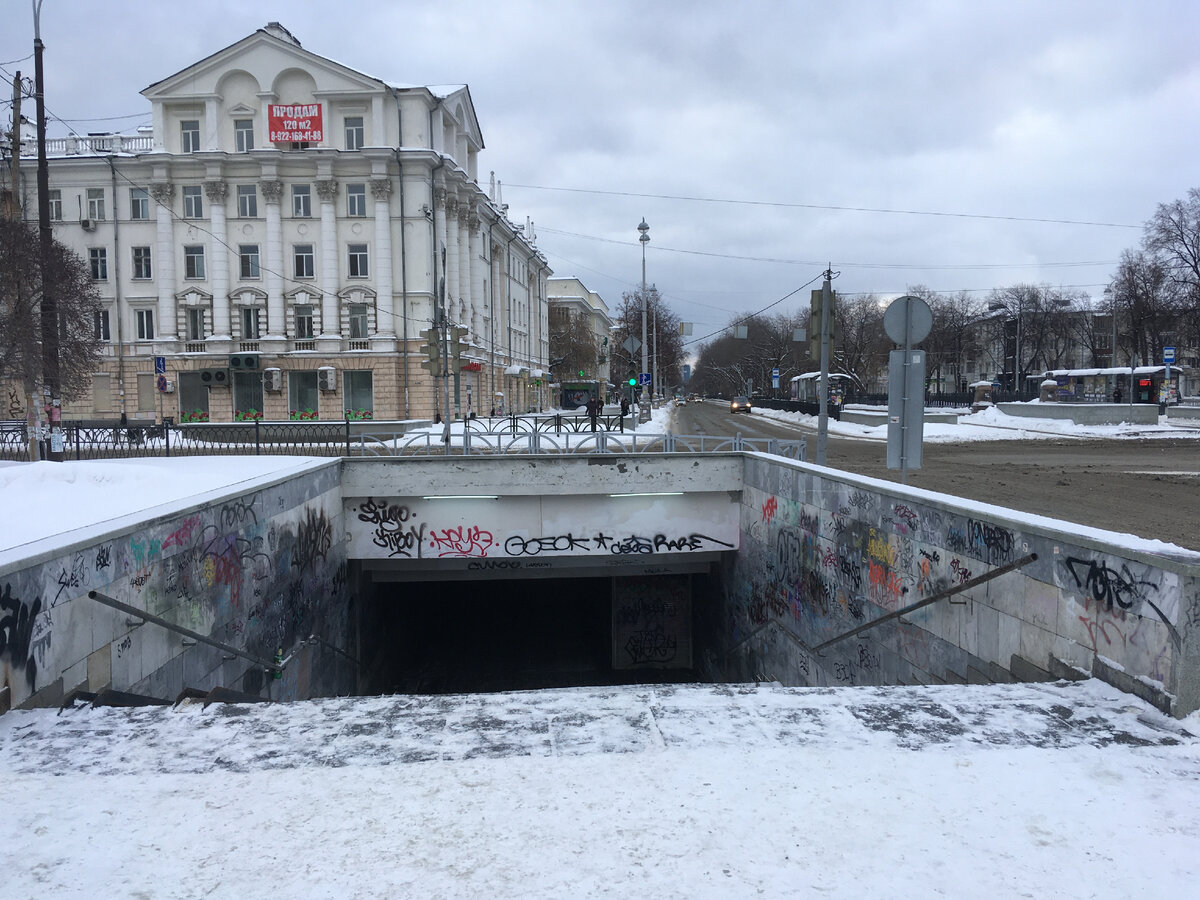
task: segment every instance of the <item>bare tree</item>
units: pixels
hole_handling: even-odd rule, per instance
[[[552,308],[549,325],[549,351],[551,366],[556,378],[563,380],[574,378],[581,372],[586,376],[594,376],[599,370],[599,353],[595,334],[589,316],[582,314],[573,314],[565,307]]]
[[[647,308],[647,351],[653,371],[653,353],[657,350],[659,381],[669,391],[683,382],[681,369],[687,355],[680,332],[680,318],[671,310],[655,287],[649,287],[646,292]],[[615,311],[613,332],[610,346],[615,347],[613,364],[610,370],[616,375],[625,368],[632,373],[641,371],[641,349],[631,354],[622,347],[630,336],[642,341],[642,300],[640,291],[625,292]]]
[[[1166,342],[1165,337],[1173,327],[1186,286],[1172,275],[1170,266],[1160,257],[1144,251],[1127,250],[1123,254],[1112,284],[1113,295],[1120,319],[1125,323],[1120,342],[1129,357],[1136,354],[1144,363],[1161,358],[1161,350]]]
[[[41,315],[42,281],[38,232],[23,222],[0,219],[0,379],[21,384],[27,397],[35,396],[35,388],[44,382],[41,334]],[[63,399],[74,399],[86,392],[99,359],[101,342],[96,327],[96,318],[101,309],[99,294],[86,262],[55,240],[48,260],[46,289],[52,291],[57,301],[59,340],[59,377]]]
[[[1194,305],[1200,294],[1200,188],[1191,188],[1185,199],[1159,205],[1150,221],[1146,224],[1142,243],[1145,250],[1159,257],[1160,264],[1173,282],[1183,288],[1183,293],[1189,295]]]

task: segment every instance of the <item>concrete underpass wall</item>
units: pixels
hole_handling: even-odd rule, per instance
[[[56,705],[72,689],[98,690],[106,687],[173,700],[184,686],[207,689],[220,685],[282,700],[353,691],[354,671],[345,660],[318,644],[304,646],[277,681],[242,658],[224,659],[222,651],[202,644],[186,645],[181,636],[152,623],[130,625],[130,616],[87,598],[92,589],[269,661],[280,647],[287,653],[311,633],[340,648],[346,648],[351,636],[339,462],[302,466],[296,474],[224,494],[206,502],[42,554],[0,572],[0,698],[12,706]]]
[[[1200,554],[1174,550],[1162,555],[1125,548],[1129,538],[943,495],[759,454],[746,454],[739,552],[723,569],[727,606],[721,620],[725,656],[716,661],[728,680],[763,677],[797,685],[892,684],[1026,680],[1063,673],[1061,663],[1091,671],[1182,716],[1200,706]],[[962,605],[943,601],[840,642],[815,655],[806,648],[954,585],[960,584],[1032,552],[1038,560],[955,597]]]

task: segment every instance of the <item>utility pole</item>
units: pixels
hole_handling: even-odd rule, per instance
[[[13,82],[13,115],[12,130],[10,136],[11,144],[11,190],[8,216],[13,222],[21,220],[21,208],[19,188],[20,183],[19,176],[21,141],[20,135],[21,129],[21,112],[22,88],[21,71],[16,71]]]
[[[61,462],[63,445],[62,433],[59,358],[59,330],[57,300],[50,288],[49,268],[52,254],[53,235],[51,226],[46,148],[46,117],[44,94],[43,44],[40,37],[40,11],[43,0],[32,0],[34,17],[35,92],[37,148],[38,152],[37,179],[42,299],[41,304],[41,329],[43,349],[43,399],[49,411],[51,434],[47,459]],[[39,402],[39,424],[41,419]]]
[[[831,289],[832,269],[831,265],[825,272],[822,287],[822,302],[820,348],[819,411],[816,463],[825,466],[826,460],[828,421],[828,396],[831,318],[832,306],[832,296]]]
[[[441,250],[442,275],[439,282],[439,292],[437,316],[438,339],[441,346],[441,356],[443,363],[442,374],[444,385],[443,441],[446,455],[450,454],[451,450],[450,443],[451,438],[450,415],[450,377],[448,353],[448,323],[446,313],[446,247]]]

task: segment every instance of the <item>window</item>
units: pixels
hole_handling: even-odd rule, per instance
[[[368,244],[349,244],[348,249],[348,277],[368,277]]]
[[[255,307],[244,307],[240,309],[241,337],[244,340],[258,340],[260,337],[260,310]]]
[[[363,339],[368,338],[368,307],[364,304],[353,304],[348,307],[349,329],[349,339]]]
[[[185,279],[205,279],[205,269],[204,246],[184,246],[184,253],[185,269],[184,274]]]
[[[180,412],[182,416],[193,416],[198,413],[209,413],[209,393],[208,386],[204,383],[200,372],[180,372],[177,376]]]
[[[239,412],[246,413],[253,411],[261,413],[263,409],[263,381],[261,372],[252,372],[234,371],[233,376],[233,399],[235,415]]]
[[[353,183],[347,185],[347,215],[351,217],[365,217],[367,213],[366,210],[366,187],[365,183]]]
[[[112,409],[111,377],[107,374],[93,374],[92,379],[92,408],[94,412],[104,412]]]
[[[237,152],[247,152],[254,149],[254,133],[253,120],[249,119],[239,119],[234,121],[235,145]]]
[[[50,210],[50,218],[54,221],[62,221],[62,209],[61,190],[53,189],[48,191]]]
[[[295,307],[295,337],[298,339],[313,339],[313,307],[310,305],[300,305]]]
[[[237,185],[238,216],[244,218],[252,218],[257,217],[257,189],[255,185]]]
[[[240,275],[241,279],[260,279],[260,258],[258,245],[239,245]]]
[[[106,218],[104,192],[103,188],[88,188],[86,193],[88,205],[88,218],[94,220],[102,220]]]
[[[136,309],[136,328],[138,340],[154,340],[154,310],[149,308]]]
[[[156,387],[156,374],[152,373],[137,373],[137,409],[139,413],[146,413],[153,415],[156,409],[158,394]]]
[[[344,376],[344,388],[345,408],[349,410],[373,412],[372,371],[345,371]]]
[[[315,269],[314,260],[313,245],[309,244],[296,244],[294,248],[294,277],[299,278],[313,278]]]
[[[204,312],[203,308],[195,307],[186,308],[185,337],[185,341],[197,342],[205,340],[205,329]]]
[[[144,220],[149,218],[149,198],[147,189],[143,188],[130,188],[130,218],[136,220]]]
[[[181,130],[181,153],[193,153],[200,150],[200,141],[199,120],[184,120],[180,122]]]
[[[95,311],[94,316],[94,335],[97,340],[107,342],[111,340],[110,332],[109,311],[105,309]]]
[[[184,186],[182,189],[184,216],[186,218],[203,218],[203,209],[202,188],[198,185],[192,186]]]
[[[311,189],[309,185],[292,185],[293,216],[303,218],[311,217]]]
[[[133,279],[149,279],[152,277],[151,254],[151,248],[147,246],[145,247],[132,247],[133,267]]]
[[[107,256],[105,248],[89,248],[89,263],[91,276],[93,280],[107,280]]]
[[[357,117],[345,117],[345,150],[357,150],[362,149],[364,142],[364,121],[362,116]]]
[[[288,376],[289,410],[299,413],[310,411],[316,412],[319,408],[318,376],[316,371],[289,371]]]

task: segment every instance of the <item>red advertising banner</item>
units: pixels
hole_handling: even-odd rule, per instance
[[[269,142],[305,142],[320,143],[323,139],[322,106],[318,103],[310,104],[269,104]]]

